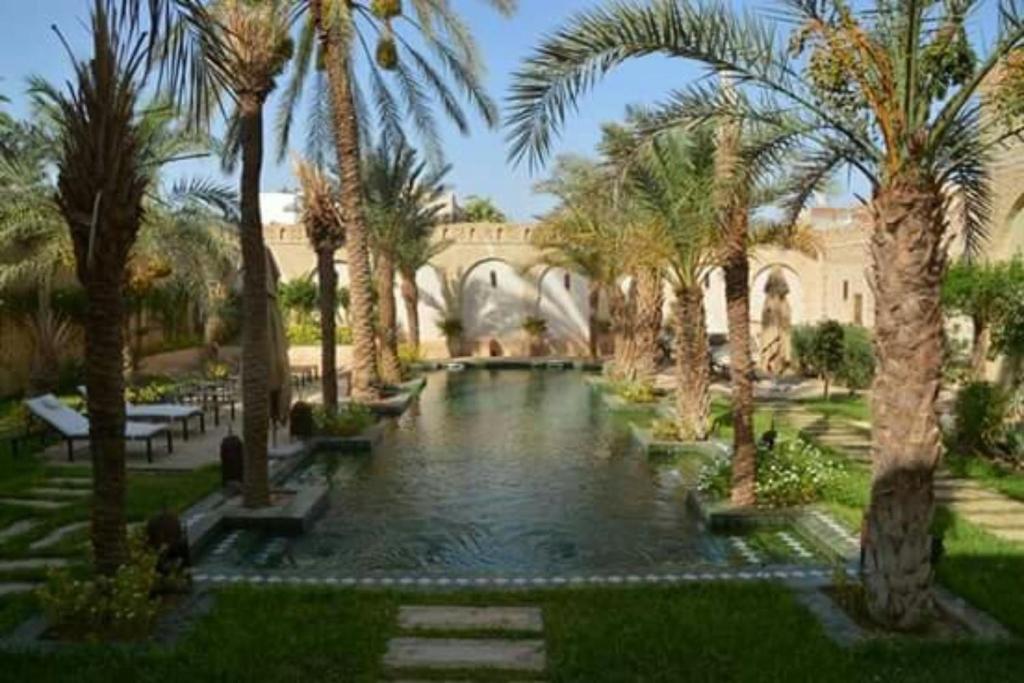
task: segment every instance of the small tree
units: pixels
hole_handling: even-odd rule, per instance
[[[813,354],[817,371],[824,381],[824,396],[827,401],[829,397],[830,383],[843,366],[844,356],[844,332],[842,326],[834,320],[828,320],[818,326],[813,350]]]
[[[467,197],[465,206],[461,209],[461,215],[466,221],[474,222],[507,223],[507,218],[504,213],[500,210],[490,198],[470,195],[472,196]]]
[[[865,328],[857,326],[845,326],[844,331],[844,345],[842,366],[839,371],[838,378],[844,383],[851,394],[867,388],[874,377],[875,367],[873,346],[870,334]]]

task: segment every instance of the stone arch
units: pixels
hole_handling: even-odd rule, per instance
[[[524,275],[514,266],[504,259],[491,257],[476,262],[463,273],[459,290],[465,341],[473,348],[488,346],[491,340],[496,339],[507,352],[520,341],[523,323],[526,317],[531,314],[532,300],[530,284]]]

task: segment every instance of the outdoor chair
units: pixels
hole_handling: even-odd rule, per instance
[[[177,421],[181,421],[183,439],[188,442],[189,436],[189,421],[193,418],[198,418],[201,433],[205,433],[205,412],[200,408],[195,406],[172,403],[146,404],[134,404],[127,401],[125,405],[127,419],[143,422],[152,422],[173,423]],[[79,385],[78,390],[83,399],[87,399],[87,388]]]
[[[88,441],[90,437],[90,426],[88,418],[72,409],[51,394],[26,400],[25,404],[33,415],[58,434],[67,444],[69,462],[74,460],[74,441]],[[173,439],[171,431],[166,424],[155,424],[126,421],[124,439],[129,440],[146,442],[147,461],[152,463],[152,440],[161,435],[166,435],[168,453],[173,453]]]

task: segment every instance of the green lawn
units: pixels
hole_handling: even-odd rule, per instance
[[[217,608],[175,649],[131,653],[94,645],[60,656],[0,655],[7,680],[99,682],[122,681],[319,681],[370,682],[382,679],[379,663],[389,637],[396,634],[394,617],[398,604],[441,602],[473,604],[535,604],[543,607],[549,663],[548,681],[590,683],[644,681],[935,681],[1010,680],[1018,670],[1024,650],[1021,645],[877,644],[846,651],[830,643],[816,622],[782,586],[768,584],[715,584],[667,588],[611,589],[574,589],[529,593],[472,593],[405,595],[388,592],[312,589],[231,588],[219,592]],[[514,680],[485,674],[473,680]]]
[[[851,396],[845,392],[830,395],[827,400],[822,397],[798,399],[794,402],[810,412],[817,413],[826,417],[836,417],[859,421],[870,421],[870,407],[865,396],[861,394]]]
[[[969,458],[947,455],[946,464],[949,470],[955,474],[973,479],[988,488],[1020,501],[1024,501],[1024,471],[1013,471],[1005,466],[980,457],[973,457]]]

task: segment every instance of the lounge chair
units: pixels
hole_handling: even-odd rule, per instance
[[[90,437],[89,432],[89,420],[64,404],[52,394],[48,394],[24,401],[26,405],[34,416],[60,435],[67,444],[69,462],[74,460],[74,441],[88,441]],[[147,461],[152,463],[152,440],[161,435],[166,435],[168,453],[173,453],[173,439],[171,431],[166,424],[154,424],[126,421],[125,426],[125,440],[145,441]]]
[[[126,402],[126,419],[144,422],[153,422],[172,423],[179,420],[182,425],[182,434],[185,441],[189,440],[189,420],[195,417],[199,418],[200,431],[205,434],[205,414],[201,407],[171,403],[151,404],[134,404]],[[78,389],[79,393],[83,398],[87,398],[87,387],[79,385]]]

